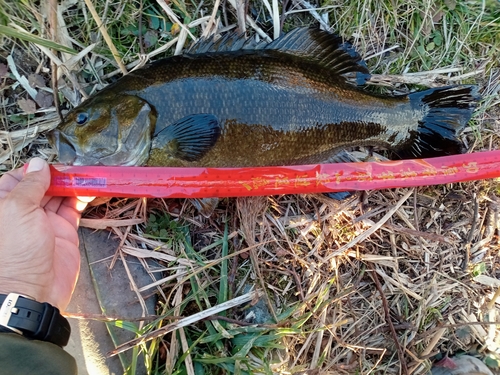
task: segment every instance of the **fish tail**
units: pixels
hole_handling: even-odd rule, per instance
[[[410,94],[409,99],[412,106],[427,109],[426,114],[419,123],[416,140],[413,144],[410,149],[398,154],[402,157],[416,157],[420,158],[441,156],[455,154],[459,154],[463,152],[463,144],[458,138],[458,134],[464,129],[471,117],[474,110],[477,106],[480,97],[477,86],[467,85],[459,85],[432,89]]]

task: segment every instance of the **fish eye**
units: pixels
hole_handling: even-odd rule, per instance
[[[82,125],[86,123],[88,119],[88,114],[84,112],[80,112],[82,113],[78,113],[76,117],[76,121],[78,125]]]

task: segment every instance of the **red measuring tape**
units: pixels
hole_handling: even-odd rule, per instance
[[[263,167],[241,168],[191,168],[145,167],[73,166],[51,165],[51,184],[47,194],[54,196],[93,196],[186,198],[227,197],[348,191],[432,185],[500,177],[500,150],[434,158],[394,161]]]

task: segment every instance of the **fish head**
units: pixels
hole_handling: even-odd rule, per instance
[[[47,136],[52,146],[58,151],[59,161],[67,165],[90,165],[139,166],[145,164],[149,156],[151,141],[156,121],[156,111],[145,100],[133,95],[115,95],[102,92],[86,101],[68,113],[64,120],[51,132]]]

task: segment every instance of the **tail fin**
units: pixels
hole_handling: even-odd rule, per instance
[[[462,153],[463,146],[462,142],[458,139],[459,132],[464,129],[471,117],[473,112],[477,105],[480,97],[476,86],[460,85],[462,86],[453,86],[431,89],[415,93],[409,95],[410,103],[416,107],[423,107],[427,109],[427,113],[419,123],[417,138],[416,142],[412,145],[411,149],[403,152],[398,151],[398,155],[403,158],[410,157],[417,157],[421,158],[442,156],[446,155]]]

